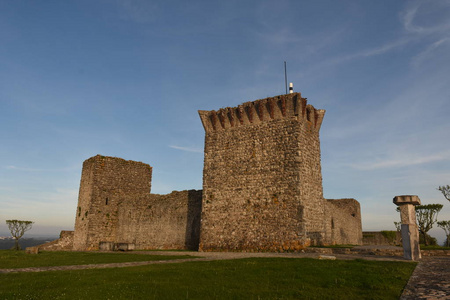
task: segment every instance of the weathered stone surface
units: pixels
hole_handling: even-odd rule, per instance
[[[102,251],[113,251],[114,249],[114,243],[112,242],[107,242],[101,241],[99,244],[99,250]]]
[[[73,239],[73,250],[113,250],[118,248],[155,249],[225,250],[268,251],[298,251],[311,244],[361,244],[362,240],[360,205],[355,199],[327,200],[323,198],[321,169],[319,132],[325,112],[315,108],[297,93],[244,103],[234,108],[227,108],[216,111],[198,111],[206,133],[203,181],[203,191],[190,190],[163,195],[150,194],[152,169],[148,164],[100,155],[87,159],[83,165]]]
[[[362,234],[361,211],[359,202],[354,199],[336,199],[338,200],[327,199],[327,206],[325,218],[328,218],[329,222],[327,229],[327,234],[331,243],[336,244],[347,244],[362,245]]]
[[[393,203],[397,205],[405,204],[420,205],[421,203],[419,197],[415,195],[403,195],[399,196],[395,196],[393,199]]]
[[[419,243],[419,237],[418,228],[416,224],[402,224],[401,227],[402,242],[404,251],[404,255],[405,259],[412,260],[417,260],[421,258],[421,255]]]
[[[27,247],[25,250],[26,253],[29,254],[38,254],[39,252],[39,247],[37,246],[33,246],[35,247]]]
[[[394,204],[398,205],[400,209],[401,221],[401,233],[404,252],[404,257],[409,260],[417,260],[421,258],[421,255],[419,243],[419,234],[418,227],[416,221],[416,217],[415,210],[414,206],[420,204],[420,200],[418,196],[408,195],[404,195],[402,196],[396,196],[393,200]]]
[[[198,248],[201,205],[201,191],[190,190],[192,191],[173,192],[167,195],[150,194],[151,180],[151,167],[144,163],[97,155],[85,161],[83,167],[75,225],[74,250],[98,250],[101,242],[103,250],[113,250],[111,244],[116,245],[122,243],[129,245],[133,244],[136,249],[189,249],[193,250]]]
[[[72,250],[73,248],[73,243],[74,231],[61,231],[59,239],[53,241],[37,246],[35,247],[37,247],[39,251],[57,251]]]
[[[364,231],[363,234],[363,245],[386,245],[397,246],[401,246],[401,235],[400,231],[391,231],[395,233],[392,237],[386,236],[383,232],[379,231]]]
[[[360,245],[362,236],[359,203],[355,200],[327,201],[323,198],[320,153],[319,131],[325,111],[316,109],[297,93],[244,103],[234,108],[225,108],[218,111],[198,111],[205,130],[205,154],[204,159],[202,216],[200,249],[205,251],[216,250],[285,251],[299,250],[311,244],[351,243]],[[333,215],[338,227],[332,229],[330,215]]]

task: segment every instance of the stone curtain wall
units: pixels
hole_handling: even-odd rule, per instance
[[[366,231],[362,232],[363,236],[363,239],[362,244],[365,245],[387,245],[402,246],[401,237],[401,233],[402,232],[394,230],[396,231]]]
[[[201,203],[201,191],[193,191],[173,192],[167,195],[150,194],[152,169],[148,164],[132,161],[127,161],[120,158],[108,157],[98,155],[85,161],[83,167],[75,225],[74,242],[74,250],[97,250],[100,242],[125,243],[131,243],[135,245],[135,249],[198,249]]]
[[[167,195],[160,195],[152,194],[134,198],[123,202],[119,208],[118,219],[118,226],[116,242],[123,243],[130,243],[135,244],[136,249],[181,249],[198,250],[200,226],[201,200],[202,195],[201,191],[191,190],[189,191],[175,191]]]
[[[361,245],[363,236],[362,235],[361,212],[359,202],[354,199],[327,199],[327,207],[326,211],[328,224],[327,228],[330,244],[344,244]]]
[[[287,250],[298,250],[308,244],[311,237],[313,243],[321,243],[325,237],[325,226],[324,222],[325,204],[322,194],[322,183],[320,160],[319,130],[325,111],[315,109],[298,93],[244,103],[236,108],[227,108],[216,111],[199,111],[200,116],[206,133],[203,181],[203,206],[200,245],[200,249],[205,251],[218,249],[227,250],[270,250],[274,251]]]
[[[32,247],[27,248],[27,251],[30,248],[35,248],[35,249],[34,253],[38,253],[40,251],[69,251],[73,249],[73,239],[74,231],[61,231],[59,239],[43,244],[38,246]]]

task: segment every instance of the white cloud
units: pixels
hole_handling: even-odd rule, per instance
[[[444,32],[450,28],[450,20],[448,16],[450,13],[450,1],[416,1],[403,12],[401,14],[401,20],[405,29],[411,33],[424,34],[428,34],[438,32]],[[429,26],[419,25],[419,19],[425,19],[430,22],[430,13],[433,13],[434,20],[434,24],[427,23]],[[447,17],[439,18],[435,18],[438,13],[447,14]]]
[[[418,67],[422,65],[425,61],[433,58],[434,56],[435,50],[449,42],[450,40],[449,38],[443,38],[430,45],[423,51],[414,57],[412,59],[412,63],[413,67]]]
[[[418,32],[422,31],[422,29],[413,25],[413,20],[417,12],[419,5],[417,4],[413,6],[407,9],[407,10],[403,12],[401,18],[403,22],[403,25],[407,31],[414,32]]]
[[[426,156],[402,155],[403,156],[391,159],[384,159],[380,161],[367,163],[365,164],[360,163],[354,164],[350,164],[351,167],[358,170],[371,170],[388,168],[399,167],[404,167],[409,166],[429,163],[439,161],[443,161],[450,160],[450,152],[441,152],[443,153],[438,153]]]
[[[203,153],[203,150],[196,148],[184,147],[172,145],[169,146],[169,147],[174,149],[190,152],[199,153]]]
[[[397,48],[402,46],[410,42],[411,40],[412,39],[402,38],[404,39],[397,40],[372,49],[368,49],[359,53],[354,54],[351,56],[358,57],[368,57],[383,54]]]
[[[401,47],[404,46],[413,41],[413,38],[400,38],[400,39],[386,43],[380,46],[366,49],[353,53],[345,55],[337,56],[331,59],[325,60],[321,63],[315,65],[314,69],[318,70],[322,68],[326,68],[332,66],[334,66],[345,63],[352,60],[370,57],[384,54]]]

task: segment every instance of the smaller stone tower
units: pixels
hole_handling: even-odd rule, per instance
[[[74,240],[74,250],[94,250],[98,248],[100,241],[114,242],[116,235],[118,219],[118,208],[121,202],[133,195],[150,194],[152,169],[148,164],[111,157],[97,155],[85,161],[83,166],[79,194],[78,205],[76,214]]]

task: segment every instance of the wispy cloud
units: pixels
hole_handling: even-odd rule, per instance
[[[412,62],[412,66],[415,67],[419,67],[425,61],[432,58],[435,51],[437,49],[442,46],[446,44],[450,41],[450,38],[443,38],[435,42],[430,45],[423,51],[414,57],[413,56]]]
[[[31,172],[60,172],[71,171],[75,169],[76,168],[71,168],[53,169],[43,169],[29,168],[19,167],[11,165],[9,166],[5,166],[4,169],[16,171]]]
[[[196,148],[184,147],[172,145],[169,145],[169,147],[175,149],[183,151],[198,153],[203,153],[203,150]]]
[[[449,40],[448,30],[450,29],[450,18],[444,18],[427,27],[416,25],[416,22],[419,14],[427,14],[423,11],[427,10],[439,10],[446,11],[450,17],[450,0],[438,2],[436,1],[431,3],[429,1],[417,2],[413,5],[407,8],[400,16],[400,18],[404,28],[410,33],[417,33],[414,35],[408,35],[376,47],[367,49],[346,55],[336,57],[324,62],[323,65],[334,65],[343,63],[355,59],[370,57],[384,54],[421,39],[422,34],[441,33],[443,34],[439,40],[431,45],[424,51],[415,58],[415,64],[419,63],[431,54],[431,52]],[[428,7],[423,5],[424,2],[427,2],[431,5]]]
[[[450,160],[450,152],[443,152],[425,156],[411,156],[405,155],[401,157],[374,162],[363,164],[359,163],[351,164],[350,166],[355,169],[360,170],[369,170],[384,169],[396,167],[404,167],[416,165],[429,163],[433,162]]]
[[[355,59],[370,57],[384,54],[390,51],[405,45],[413,40],[409,38],[403,38],[398,40],[387,43],[378,47],[370,48],[357,52],[348,55],[340,56],[334,58],[324,62],[324,65],[335,65],[343,63]]]
[[[409,33],[428,34],[433,33],[441,31],[447,31],[450,27],[450,19],[447,17],[450,13],[450,0],[445,0],[443,1],[416,1],[411,5],[400,15],[404,27]],[[419,25],[421,18],[430,21],[429,13],[434,13],[434,19],[431,20],[434,22],[426,22],[427,26]],[[437,13],[441,13],[445,16],[441,18],[436,18]]]
[[[157,19],[159,10],[158,5],[153,2],[149,1],[139,0],[118,0],[117,4],[119,8],[119,17],[122,19],[132,21],[138,23],[146,23],[155,21]]]
[[[415,5],[410,7],[402,13],[401,20],[402,18],[404,28],[408,31],[413,32],[421,32],[423,28],[419,27],[416,27],[413,23],[414,18],[420,5],[421,4],[416,3]]]

